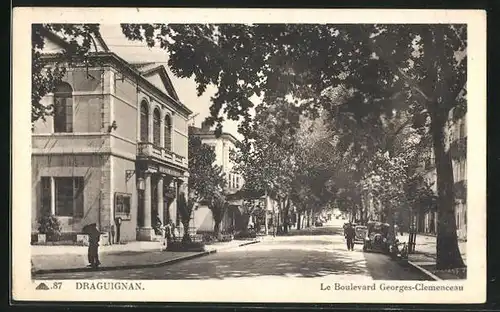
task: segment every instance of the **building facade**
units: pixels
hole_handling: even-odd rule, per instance
[[[238,141],[234,136],[228,133],[222,133],[221,137],[216,137],[213,130],[203,124],[201,128],[193,127],[189,127],[189,135],[199,137],[203,143],[208,145],[214,150],[216,157],[215,164],[221,166],[226,179],[225,194],[230,195],[235,194],[243,186],[243,179],[241,175],[233,171],[234,165],[230,158],[231,151],[237,149],[236,145]],[[215,223],[210,209],[205,205],[201,205],[194,211],[194,226],[201,232],[208,232],[213,231]],[[221,223],[221,229],[227,231],[234,227],[241,203],[240,201],[230,201],[229,207]]]
[[[466,152],[467,140],[466,115],[456,121],[451,118],[452,110],[446,132],[446,148],[452,159],[453,177],[454,181],[455,209],[455,215],[457,231],[457,236],[461,239],[466,240],[467,236],[467,163]],[[437,234],[438,213],[435,211],[429,211],[418,216],[417,221],[417,229],[421,232],[431,234]],[[427,181],[432,187],[437,196],[437,180],[434,156],[432,149],[429,153],[429,158],[425,165],[425,177]]]
[[[160,234],[154,231],[159,219],[163,224],[171,220],[178,220],[176,198],[186,193],[188,174],[188,117],[192,112],[180,102],[164,67],[153,64],[130,64],[109,50],[103,39],[99,35],[96,48],[90,55],[89,64],[78,64],[67,69],[62,83],[56,86],[54,92],[47,94],[42,100],[43,104],[54,106],[53,115],[34,123],[32,137],[32,231],[37,232],[39,218],[45,214],[55,215],[62,224],[62,231],[69,234],[81,232],[83,226],[96,222],[101,231],[109,233],[112,240],[116,241],[115,234],[120,231],[120,241],[153,240]],[[49,67],[58,59],[57,50],[64,49],[66,43],[55,34],[47,32],[45,39],[47,53],[42,54]]]

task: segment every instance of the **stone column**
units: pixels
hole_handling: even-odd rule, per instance
[[[164,191],[163,184],[164,180],[163,176],[160,176],[157,183],[157,206],[159,219],[161,220],[163,226],[164,202]]]
[[[145,182],[144,203],[144,228],[151,228],[151,177],[151,173],[146,172],[145,175]]]
[[[143,226],[139,229],[138,240],[143,241],[149,241],[153,240],[154,236],[154,232],[151,226],[151,172],[145,172],[144,177],[145,186],[144,197],[144,209],[143,214],[144,218],[144,222]]]

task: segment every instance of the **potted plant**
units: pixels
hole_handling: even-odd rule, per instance
[[[56,241],[60,237],[61,233],[61,225],[59,220],[53,215],[44,215],[38,220],[39,225],[38,232],[38,242],[41,243],[48,241]]]

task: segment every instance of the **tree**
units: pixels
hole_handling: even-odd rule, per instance
[[[244,190],[251,192],[263,192],[278,201],[277,215],[282,215],[284,220],[287,220],[290,207],[289,197],[291,184],[297,168],[295,161],[294,147],[295,141],[293,129],[284,124],[292,120],[299,120],[299,115],[294,110],[292,106],[280,99],[275,99],[275,105],[268,107],[257,107],[251,130],[240,145],[239,151],[231,156],[236,165],[234,170],[242,174],[245,182]],[[284,222],[284,231],[289,230]]]
[[[228,203],[223,193],[217,193],[210,197],[209,204],[208,206],[212,213],[214,220],[214,234],[219,238],[221,233],[220,228],[221,223],[224,216],[228,208]]]
[[[189,171],[190,175],[189,184],[190,195],[189,197],[191,202],[196,205],[201,201],[208,203],[208,207],[212,212],[215,224],[214,229],[215,234],[219,237],[220,231],[220,225],[227,208],[226,200],[224,195],[225,175],[221,166],[215,165],[216,155],[213,149],[208,145],[203,143],[199,137],[190,135],[189,140],[188,152],[189,156]]]
[[[215,163],[216,155],[213,149],[209,145],[202,143],[201,138],[191,135],[190,134],[188,142],[188,154],[189,156],[188,163],[190,178],[188,182],[189,190],[190,191],[189,198],[197,203],[202,200],[209,200],[213,195],[222,193],[225,185],[225,175],[221,166],[219,166]]]
[[[31,48],[32,62],[32,81],[31,108],[32,106],[31,119],[32,123],[40,119],[45,120],[45,117],[53,113],[52,105],[44,105],[40,100],[47,94],[53,92],[55,86],[61,82],[68,68],[78,63],[87,63],[92,62],[89,58],[92,48],[96,46],[95,38],[99,35],[99,24],[32,24],[32,44]],[[66,42],[61,52],[51,52],[59,55],[58,61],[52,63],[48,63],[41,53],[45,46],[45,42],[44,37],[52,35],[50,33],[55,33]]]
[[[189,235],[189,224],[191,219],[192,213],[196,203],[194,200],[190,199],[186,199],[186,194],[182,192],[178,195],[177,202],[178,211],[179,211],[184,231],[183,236],[183,242],[187,242],[191,241],[191,239]]]

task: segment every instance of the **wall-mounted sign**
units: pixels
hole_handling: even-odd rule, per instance
[[[173,176],[175,176],[177,177],[182,175],[178,172],[169,168],[163,166],[159,166],[159,172]]]
[[[155,165],[149,164],[147,170],[153,173],[157,173],[158,172],[168,175],[176,177],[181,177],[182,175],[180,172],[164,166],[159,165]]]
[[[158,172],[158,168],[157,166],[149,165],[148,166],[147,170],[153,173],[154,173]]]

